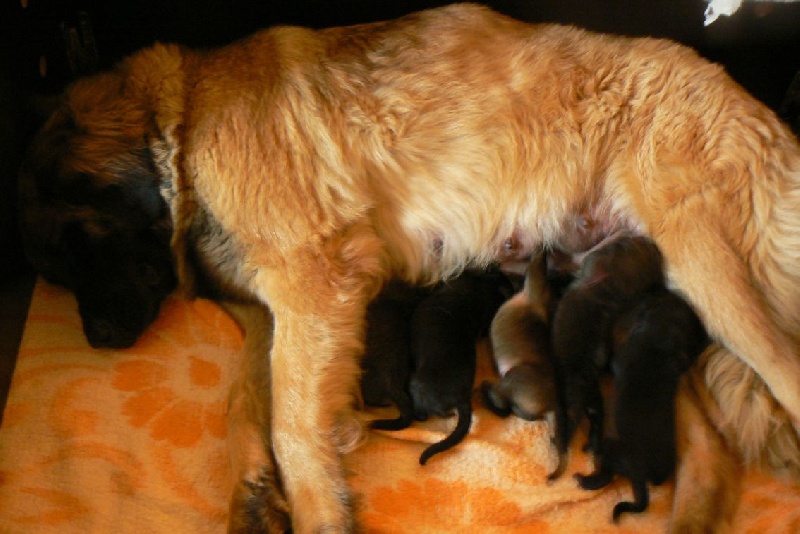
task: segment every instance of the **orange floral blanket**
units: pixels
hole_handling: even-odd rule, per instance
[[[36,288],[0,433],[0,533],[62,532],[167,533],[214,533],[224,531],[228,493],[231,483],[227,457],[225,411],[228,386],[238,363],[241,334],[233,321],[216,304],[201,300],[188,302],[175,297],[166,301],[159,319],[132,349],[117,351],[90,350],[84,339],[74,299],[67,291],[39,282]],[[463,443],[420,467],[418,457],[427,444],[442,438],[454,421],[433,420],[393,434],[368,432],[362,446],[346,457],[351,483],[358,496],[360,522],[366,532],[383,533],[547,533],[623,533],[663,531],[667,528],[672,485],[652,489],[650,510],[636,517],[624,517],[618,526],[610,522],[612,506],[619,500],[631,498],[629,483],[619,480],[598,493],[579,490],[570,473],[591,471],[591,462],[579,452],[573,452],[567,476],[548,486],[544,476],[556,464],[545,424],[513,418],[499,419],[477,405],[471,433]],[[780,533],[800,532],[800,489],[751,472],[736,523],[737,532]],[[492,371],[483,350],[478,380]],[[387,409],[362,413],[364,420],[391,414]]]

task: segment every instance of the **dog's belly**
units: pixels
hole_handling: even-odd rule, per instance
[[[454,188],[443,194],[432,195],[410,202],[406,205],[389,208],[376,214],[377,228],[403,273],[412,280],[446,278],[468,266],[484,267],[492,263],[500,263],[512,269],[517,266],[526,266],[533,254],[542,246],[569,249],[572,243],[585,241],[575,221],[586,208],[587,191],[572,187],[557,195],[533,194],[521,195],[495,190],[483,197],[459,194],[460,188]],[[585,246],[591,248],[610,236],[623,233],[641,235],[645,233],[644,225],[626,212],[610,207],[614,200],[610,197],[589,208],[602,231],[596,233]],[[526,205],[514,199],[520,196],[531,199]],[[534,191],[537,181],[531,180]]]

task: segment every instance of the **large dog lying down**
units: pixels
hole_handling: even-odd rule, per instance
[[[222,295],[254,298],[269,305],[275,318],[271,353],[272,445],[296,532],[349,531],[354,528],[350,496],[337,451],[348,442],[366,304],[392,275],[416,282],[436,281],[471,267],[529,254],[539,244],[570,247],[576,214],[587,213],[609,230],[621,228],[652,237],[664,254],[670,283],[691,301],[717,344],[703,366],[708,391],[693,394],[722,405],[710,417],[747,460],[791,470],[798,468],[798,443],[793,427],[800,419],[800,145],[774,115],[714,66],[687,49],[662,40],[617,38],[564,27],[521,23],[473,5],[454,5],[383,23],[319,31],[277,27],[215,51],[198,53],[175,46],[156,46],[132,56],[112,71],[73,84],[37,139],[22,174],[23,225],[29,255],[46,276],[69,283],[117,239],[164,251],[161,229],[171,229],[171,247],[183,287],[210,286]],[[716,434],[683,436],[675,529],[716,521],[713,488],[726,488],[709,454],[725,449]],[[234,499],[232,516],[266,524],[284,505],[259,488],[258,465],[250,466],[242,487],[262,502],[243,511],[247,498]],[[268,465],[270,451],[257,439],[246,461]],[[694,403],[682,401],[685,417],[705,418]]]

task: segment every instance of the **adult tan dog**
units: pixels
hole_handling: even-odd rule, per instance
[[[45,272],[54,257],[80,247],[82,261],[92,261],[94,248],[123,230],[146,241],[148,228],[172,222],[172,245],[182,283],[191,287],[198,273],[218,288],[261,300],[275,316],[271,366],[274,451],[296,532],[346,532],[355,528],[350,496],[338,455],[351,414],[366,304],[390,275],[421,282],[446,278],[470,266],[483,266],[509,255],[523,256],[538,246],[568,242],[576,214],[587,212],[596,220],[652,237],[665,255],[670,281],[695,306],[718,345],[706,368],[712,395],[724,401],[717,424],[724,432],[744,420],[751,431],[727,436],[749,459],[791,468],[799,464],[795,428],[800,414],[800,145],[774,115],[716,67],[685,48],[662,40],[617,38],[564,27],[521,23],[474,5],[454,5],[383,23],[317,31],[285,27],[271,29],[221,49],[202,53],[160,44],[130,57],[113,71],[74,84],[35,143],[23,174],[23,220],[28,246]],[[111,213],[96,216],[103,198],[122,191],[147,214],[132,230]],[[34,214],[44,211],[54,218],[43,232]],[[750,391],[768,402],[751,403]]]

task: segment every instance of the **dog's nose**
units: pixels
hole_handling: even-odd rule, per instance
[[[132,336],[129,332],[116,326],[109,320],[105,318],[95,318],[85,323],[85,334],[88,341],[93,348],[110,348],[117,349],[128,348],[133,345],[136,340],[136,336]]]
[[[89,341],[94,347],[96,343],[103,345],[111,339],[113,335],[113,328],[109,321],[105,319],[93,319],[90,323],[89,331],[87,334]]]

